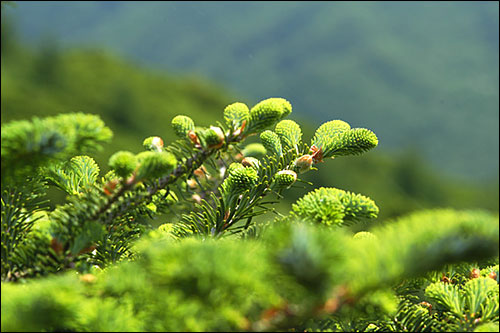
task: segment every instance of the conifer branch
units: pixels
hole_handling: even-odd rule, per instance
[[[10,124],[2,128],[2,163],[17,165],[20,157],[32,154],[38,178],[22,187],[19,181],[25,172],[6,174],[10,183],[2,188],[2,305],[2,330],[79,330],[83,327],[99,331],[103,328],[102,318],[128,318],[123,330],[153,331],[158,330],[266,330],[270,329],[384,331],[439,329],[469,331],[487,328],[498,319],[498,216],[478,211],[437,210],[412,214],[389,224],[353,234],[343,227],[360,220],[376,218],[379,210],[374,201],[366,196],[334,188],[320,188],[306,194],[294,204],[289,215],[256,224],[255,216],[272,211],[272,207],[295,182],[302,181],[298,174],[314,170],[325,158],[360,154],[377,146],[379,138],[369,129],[354,128],[339,119],[325,123],[318,128],[309,145],[302,142],[302,130],[296,122],[282,119],[291,112],[291,104],[280,98],[271,98],[260,102],[250,109],[244,103],[233,103],[224,109],[224,124],[207,127],[196,126],[192,119],[183,115],[173,118],[172,127],[179,140],[165,147],[161,137],[151,136],[142,141],[145,151],[135,154],[125,151],[116,152],[109,160],[111,170],[99,181],[99,167],[90,156],[75,156],[109,139],[110,131],[92,116],[59,117]],[[42,195],[46,179],[67,192],[66,203],[50,211],[42,210]],[[165,223],[152,231],[146,220],[171,209],[184,209],[185,213],[174,223]],[[4,282],[41,276],[50,276],[25,284],[23,291],[15,284]],[[241,149],[237,146],[247,137],[258,134],[263,144],[253,143]],[[167,320],[157,313],[176,313]],[[115,268],[96,273],[99,269],[110,264]],[[277,194],[277,200],[265,199],[271,193]],[[52,274],[71,270],[80,274]],[[42,301],[49,306],[39,308]],[[47,299],[47,292],[56,297]]]

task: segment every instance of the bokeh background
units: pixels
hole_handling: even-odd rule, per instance
[[[39,2],[22,1],[2,6],[1,58],[1,122],[77,111],[99,114],[115,133],[113,142],[95,156],[104,171],[110,154],[121,149],[140,152],[143,138],[158,134],[167,142],[174,139],[169,122],[177,114],[189,115],[200,125],[208,125],[222,119],[222,110],[228,104],[239,101],[252,105],[267,97],[284,97],[294,105],[291,119],[299,121],[308,139],[322,122],[334,119],[346,120],[351,126],[371,128],[379,136],[379,147],[361,156],[339,158],[322,164],[319,171],[306,174],[303,178],[314,183],[293,190],[281,207],[285,210],[292,201],[315,187],[332,186],[368,195],[377,202],[381,210],[380,219],[392,218],[413,210],[434,207],[480,208],[499,211],[499,2],[271,2],[193,2],[103,1]]]

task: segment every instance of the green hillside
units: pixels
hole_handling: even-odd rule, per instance
[[[48,36],[61,42],[61,47],[88,45],[103,47],[150,66],[167,69],[171,72],[184,72],[201,74],[230,88],[233,93],[253,101],[272,96],[283,96],[292,102],[298,115],[319,121],[337,117],[362,127],[369,125],[381,138],[380,147],[387,150],[418,149],[446,174],[458,174],[469,179],[486,179],[498,175],[499,97],[498,2],[146,2],[17,2],[17,7],[8,9],[26,40],[39,44]]]
[[[2,55],[1,80],[1,122],[12,120],[74,112],[97,113],[114,132],[114,140],[96,159],[105,166],[110,155],[117,150],[142,151],[142,140],[149,135],[158,135],[168,142],[176,139],[170,124],[172,118],[178,114],[188,114],[198,119],[199,125],[207,125],[220,119],[223,108],[232,101],[228,94],[215,85],[194,77],[180,77],[149,71],[104,52],[88,50],[62,53],[48,46],[36,53],[16,48]]]

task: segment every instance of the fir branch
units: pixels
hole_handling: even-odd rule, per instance
[[[21,186],[11,187],[10,186],[2,187],[1,198],[1,271],[2,279],[6,277],[9,272],[22,269],[23,263],[16,259],[16,250],[21,248],[23,243],[28,242],[28,237],[34,225],[43,216],[37,213],[47,207],[48,201],[45,196],[46,183],[40,177],[30,178],[25,179]]]
[[[1,155],[2,165],[7,167],[2,167],[2,181],[6,179],[10,181],[14,178],[23,178],[23,176],[35,173],[38,167],[47,165],[51,162],[63,160],[71,157],[76,154],[82,154],[101,149],[103,143],[109,142],[112,136],[111,131],[98,116],[80,113],[64,114],[52,117],[40,118],[35,117],[30,121],[13,121],[1,126]]]
[[[120,205],[119,209],[114,209],[106,214],[106,221],[109,222],[125,213],[131,207],[140,203],[142,204],[146,204],[150,202],[154,194],[172,184],[184,176],[191,173],[198,168],[212,155],[218,150],[216,149],[204,150],[203,149],[197,151],[194,155],[190,157],[183,162],[178,163],[177,167],[169,174],[154,181],[152,185],[147,188],[146,192],[138,193],[134,196]],[[90,220],[97,220],[104,214],[129,191],[134,188],[135,183],[133,181],[129,182],[124,182],[118,191],[112,195],[98,211],[90,217]],[[235,138],[235,141],[230,143],[236,143],[238,138]]]

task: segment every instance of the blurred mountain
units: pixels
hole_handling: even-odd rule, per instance
[[[7,25],[2,24],[1,101],[1,122],[73,112],[80,112],[98,114],[112,130],[115,135],[112,142],[106,146],[104,151],[96,155],[99,165],[106,166],[109,156],[118,150],[128,150],[136,153],[143,150],[142,142],[147,136],[156,135],[162,137],[167,143],[177,139],[171,127],[171,119],[178,114],[188,115],[195,119],[197,125],[206,126],[221,120],[224,107],[233,101],[223,89],[215,84],[194,76],[181,76],[151,71],[119,58],[108,52],[97,50],[63,51],[49,42],[37,50],[27,49],[16,43]]]
[[[231,89],[231,93],[253,101],[272,96],[281,96],[291,100],[296,114],[318,122],[325,119],[344,119],[356,127],[370,127],[379,135],[381,147],[395,151],[417,148],[446,174],[459,175],[467,179],[486,179],[498,175],[499,161],[499,25],[498,2],[187,2],[109,1],[87,2],[38,2],[22,1],[8,11],[16,21],[24,39],[38,45],[45,43],[48,35],[57,40],[62,48],[84,45],[108,49],[151,67],[167,69],[171,72],[202,75]]]

